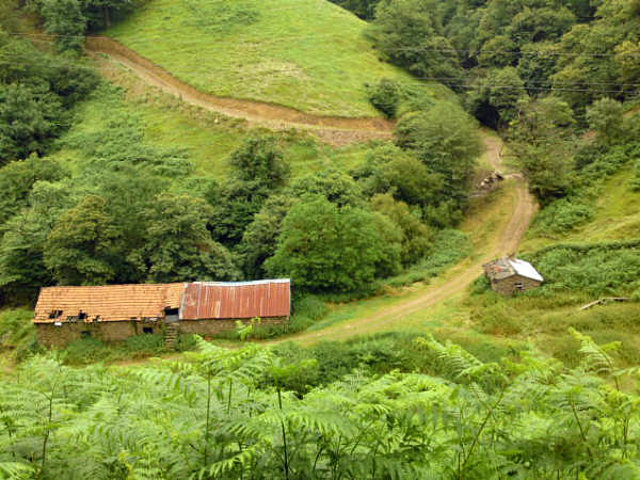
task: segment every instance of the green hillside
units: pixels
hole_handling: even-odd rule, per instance
[[[378,59],[377,53],[363,35],[366,24],[352,14],[325,0],[151,0],[107,33],[201,91],[222,96],[271,102],[318,114],[354,117],[379,115],[368,102],[364,84],[376,82],[384,77],[414,82],[408,74]],[[434,87],[444,96],[447,91],[442,87]]]

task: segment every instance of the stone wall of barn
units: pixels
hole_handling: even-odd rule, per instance
[[[525,291],[532,288],[538,287],[541,283],[539,281],[517,275],[515,275],[498,281],[492,280],[491,282],[491,286],[493,290],[504,295],[513,295],[521,291]]]
[[[210,319],[208,320],[181,320],[175,324],[181,334],[197,334],[203,336],[214,336],[223,332],[236,329],[236,323],[239,319]],[[273,325],[283,324],[288,321],[289,317],[270,317],[266,318],[262,318],[257,328]],[[248,324],[251,320],[243,319],[243,323]]]
[[[145,328],[152,330],[147,333],[162,333],[164,325],[159,322],[141,322],[132,320],[130,321],[92,322],[93,323],[77,322],[63,322],[58,326],[52,323],[35,323],[39,343],[46,347],[64,348],[70,342],[89,336],[107,342],[121,341],[132,336],[144,333]]]
[[[122,341],[132,336],[147,333],[164,333],[165,324],[161,322],[143,322],[133,320],[129,321],[95,322],[90,323],[80,322],[62,322],[60,326],[50,323],[35,323],[39,344],[49,348],[63,348],[70,342],[89,336],[107,342]],[[212,319],[208,320],[184,320],[173,323],[181,334],[196,334],[206,337],[214,336],[223,332],[236,329],[236,319]],[[288,317],[271,317],[261,319],[259,327],[282,324],[288,322]],[[243,320],[244,323],[249,323],[249,320]]]

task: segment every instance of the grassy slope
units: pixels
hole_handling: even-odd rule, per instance
[[[96,132],[108,128],[109,121],[123,115],[132,115],[142,123],[147,141],[151,144],[184,150],[195,163],[197,174],[222,179],[228,172],[228,157],[248,136],[265,131],[247,127],[244,121],[232,119],[188,105],[175,98],[156,89],[143,86],[134,75],[122,70],[108,76],[121,90],[106,87],[102,88],[76,109],[76,123],[67,135],[74,135],[92,131]],[[348,170],[363,161],[368,150],[367,145],[357,144],[337,149],[321,144],[303,133],[282,133],[275,134],[281,139],[285,157],[291,164],[293,177],[334,165]],[[63,148],[54,155],[72,168],[84,159],[79,152]]]
[[[312,113],[350,117],[380,115],[368,103],[364,86],[366,82],[373,83],[382,78],[393,78],[414,82],[407,73],[379,60],[370,43],[362,36],[366,24],[350,13],[325,0],[150,0],[143,7],[107,33],[200,90],[217,95],[276,103]],[[428,88],[446,97],[446,89],[436,85]]]
[[[640,192],[632,190],[630,180],[632,176],[632,167],[627,167],[607,180],[601,188],[601,192],[595,204],[595,216],[590,222],[571,231],[564,235],[546,235],[539,230],[531,230],[520,247],[522,251],[534,251],[551,244],[562,242],[597,242],[611,240],[623,240],[640,236]]]

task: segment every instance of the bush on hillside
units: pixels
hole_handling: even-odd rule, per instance
[[[366,85],[370,103],[377,109],[389,118],[394,118],[396,115],[400,101],[400,87],[397,81],[387,79],[382,79],[377,84],[371,85]]]
[[[561,244],[541,250],[528,256],[546,280],[541,290],[551,289],[584,291],[594,295],[619,295],[632,292],[640,286],[640,240],[629,242],[615,242],[594,244],[576,245]],[[532,290],[530,294],[536,294],[536,290]]]
[[[35,327],[32,322],[33,314],[32,310],[24,308],[19,309],[10,309],[0,312],[0,352],[5,351],[10,351],[17,359],[21,360],[30,354],[42,351],[38,344]]]
[[[587,202],[578,198],[573,199],[563,198],[552,203],[538,214],[533,225],[533,230],[543,235],[547,233],[562,234],[570,232],[573,229],[586,223],[594,217],[595,213],[594,208]]]

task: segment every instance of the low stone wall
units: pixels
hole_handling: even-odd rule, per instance
[[[516,293],[540,286],[541,282],[528,278],[517,275],[497,281],[494,281],[490,284],[493,290],[504,295],[512,295]],[[518,288],[518,284],[522,284],[522,288]]]
[[[223,332],[234,330],[238,319],[210,319],[208,320],[182,320],[175,323],[180,333],[185,334],[197,334],[203,336],[214,336]],[[288,317],[271,317],[261,319],[258,327],[282,324],[288,322]],[[243,323],[248,324],[251,320],[242,320]]]
[[[90,323],[78,322],[63,322],[59,327],[52,323],[35,323],[39,343],[46,347],[62,348],[72,341],[88,336],[107,342],[122,341],[132,336],[146,333],[145,329],[152,329],[149,333],[164,333],[165,324],[161,322],[143,322],[131,320],[131,321],[97,322]],[[211,319],[207,320],[184,320],[173,323],[177,328],[178,332],[184,334],[196,334],[206,337],[214,336],[223,332],[236,329],[236,319]],[[288,322],[288,317],[273,317],[260,319],[259,327],[282,324]],[[246,324],[251,320],[241,320]]]
[[[49,348],[53,347],[60,348],[64,347],[71,342],[87,336],[94,337],[106,342],[110,342],[121,341],[132,336],[144,333],[144,328],[152,328],[154,333],[160,333],[164,326],[161,322],[141,322],[133,321],[95,322],[90,323],[80,322],[63,322],[58,327],[53,323],[35,323],[39,343],[44,346]]]

